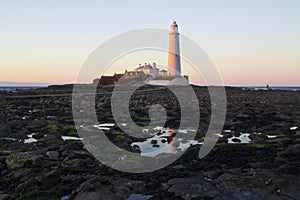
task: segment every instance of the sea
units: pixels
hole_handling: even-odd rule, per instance
[[[0,86],[0,91],[9,91],[24,90],[35,89],[44,87],[46,86]]]
[[[295,91],[300,91],[300,86],[271,86],[268,88],[265,86],[249,86],[245,87],[240,87],[246,90],[248,89],[249,90],[280,90]]]

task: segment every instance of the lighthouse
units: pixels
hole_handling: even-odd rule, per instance
[[[178,26],[175,20],[173,20],[170,26],[169,38],[169,42],[168,61],[168,75],[173,77],[177,76],[181,76],[181,71],[180,54],[179,39]]]

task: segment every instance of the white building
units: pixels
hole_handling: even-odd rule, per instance
[[[130,77],[138,76],[143,75],[150,75],[154,78],[163,77],[167,77],[168,75],[166,70],[160,70],[156,67],[156,63],[154,61],[152,65],[149,62],[148,64],[146,63],[143,65],[139,64],[139,67],[136,68],[132,71],[125,71],[125,76]]]

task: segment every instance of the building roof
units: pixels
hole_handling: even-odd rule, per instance
[[[135,70],[144,69],[150,69],[154,68],[150,65],[145,65],[147,66],[142,66],[135,68]]]
[[[119,74],[115,73],[113,77],[117,78],[121,78],[124,74],[119,73],[121,74]]]

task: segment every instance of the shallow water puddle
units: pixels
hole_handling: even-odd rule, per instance
[[[113,123],[102,123],[104,124],[99,124],[93,125],[93,127],[101,130],[110,130],[110,127],[112,127],[116,125]]]
[[[230,138],[228,138],[228,143],[232,144],[237,143],[250,143],[251,141],[250,137],[249,139],[250,134],[248,133],[241,133],[240,136],[236,137],[237,136],[234,136]]]
[[[83,140],[83,138],[74,137],[70,136],[61,136],[61,137],[64,141],[71,140]]]
[[[283,135],[267,135],[266,134],[267,138],[272,139],[282,137],[286,137]]]
[[[155,130],[159,130],[151,137],[142,142],[132,142],[131,146],[133,150],[137,150],[137,149],[141,152],[141,156],[145,156],[154,157],[160,154],[165,153],[175,153],[178,151],[183,151],[190,147],[192,145],[204,144],[195,140],[188,140],[181,138],[177,138],[175,137],[176,131],[173,129],[169,129],[161,127],[157,127],[153,129]],[[180,132],[185,133],[187,133],[191,130],[188,129],[184,130],[180,130]]]
[[[39,141],[37,139],[33,138],[33,134],[34,135],[36,134],[34,133],[27,135],[28,139],[26,139],[25,138],[24,143],[27,144],[33,143]]]
[[[291,126],[290,130],[297,130],[299,128],[296,126],[292,127]]]

